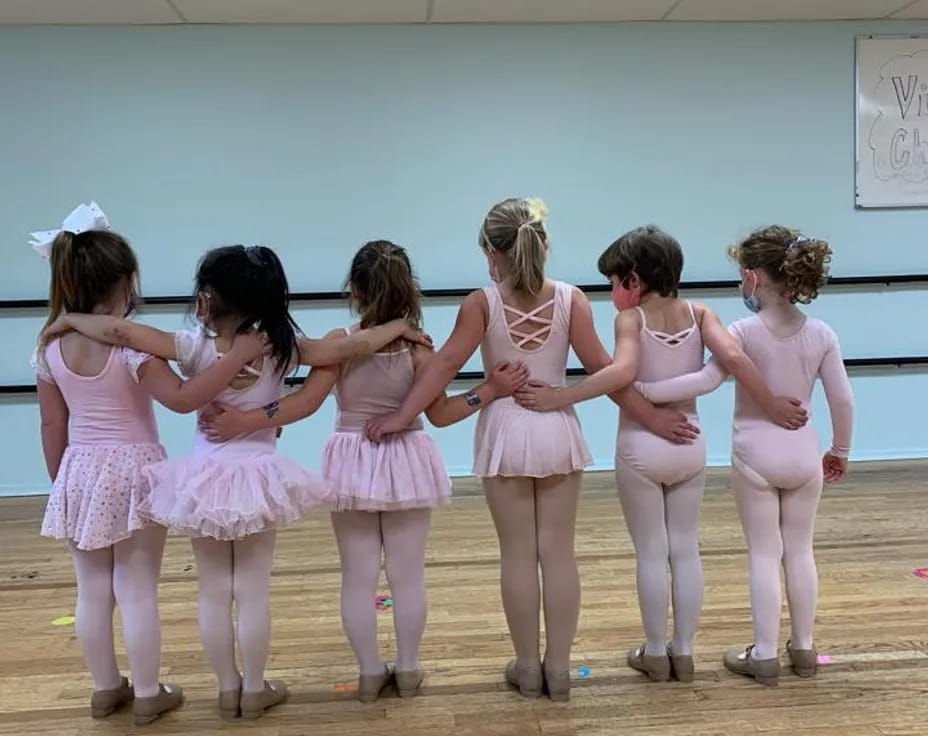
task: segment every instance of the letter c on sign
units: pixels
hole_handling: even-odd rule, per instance
[[[893,168],[897,170],[903,169],[908,165],[910,158],[910,152],[906,150],[900,150],[902,145],[907,137],[906,129],[900,128],[893,134],[890,145],[890,161]]]

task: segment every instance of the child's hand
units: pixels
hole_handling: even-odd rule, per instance
[[[535,380],[530,380],[514,394],[517,403],[524,408],[539,412],[558,410],[565,406],[560,397],[562,391]]]
[[[522,362],[509,363],[504,361],[496,365],[487,380],[487,384],[493,393],[494,398],[501,398],[511,396],[529,380],[529,370]]]
[[[838,482],[844,478],[847,472],[848,462],[847,458],[837,456],[828,451],[823,458],[823,466],[824,480],[829,483],[833,483]]]
[[[65,314],[60,316],[50,325],[41,331],[39,342],[40,347],[44,347],[55,338],[73,330],[68,319],[68,315]]]
[[[802,406],[801,402],[796,399],[784,397],[775,397],[766,411],[770,419],[776,424],[786,429],[795,430],[799,429],[807,423],[808,419],[808,412]]]
[[[228,441],[235,437],[252,432],[246,413],[232,406],[215,402],[211,407],[216,413],[203,414],[200,419],[200,428],[211,442],[220,443]]]
[[[403,431],[409,426],[409,422],[404,422],[396,411],[393,413],[382,415],[371,420],[367,423],[365,430],[365,434],[370,441],[377,443],[383,442],[386,436],[392,434]]]
[[[688,444],[697,439],[701,429],[690,423],[686,415],[678,410],[666,408],[656,407],[653,416],[646,424],[647,428],[654,434],[676,444]]]
[[[257,332],[250,332],[236,335],[233,341],[230,352],[238,360],[245,364],[251,363],[267,353],[270,348],[270,344],[266,334]]]
[[[411,343],[421,345],[427,348],[432,349],[434,346],[431,336],[411,326],[407,326],[401,336],[401,338]]]

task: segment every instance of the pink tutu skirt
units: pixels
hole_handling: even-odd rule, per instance
[[[72,540],[80,550],[103,549],[128,538],[133,532],[152,524],[140,511],[148,500],[150,486],[143,473],[143,467],[165,460],[165,450],[157,443],[113,445],[71,445],[65,451],[48,502],[41,529],[42,536]]]
[[[359,432],[337,432],[330,437],[323,451],[323,472],[327,481],[334,486],[337,494],[337,510],[386,511],[436,507],[448,503],[451,496],[451,483],[440,452],[434,440],[424,431],[414,430],[395,434],[380,444],[372,443]]]
[[[210,537],[218,540],[229,541],[267,530],[281,528],[297,521],[308,512],[334,507],[334,498],[331,489],[318,474],[311,473],[290,459],[272,452],[243,457],[215,456],[184,458],[147,467],[145,472],[152,489],[148,502],[142,510],[143,515],[179,533],[193,537]]]
[[[501,399],[492,403],[481,411],[475,431],[475,457],[473,471],[477,477],[530,477],[537,478],[578,472],[593,463],[582,432],[580,422],[573,408],[549,412],[534,412],[520,407],[511,399]]]

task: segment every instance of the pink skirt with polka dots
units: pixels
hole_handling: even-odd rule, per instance
[[[73,445],[66,449],[50,495],[41,530],[43,536],[71,540],[81,551],[105,548],[129,537],[135,531],[154,524],[138,512],[150,493],[150,486],[142,472],[143,467],[165,460],[166,453],[158,443],[111,445]]]

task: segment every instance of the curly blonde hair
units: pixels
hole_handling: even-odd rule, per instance
[[[728,255],[743,268],[762,270],[775,283],[780,285],[782,294],[792,303],[809,304],[817,297],[820,289],[826,284],[833,250],[825,240],[804,238],[798,230],[780,226],[768,226],[754,231],[744,240],[731,246]]]

